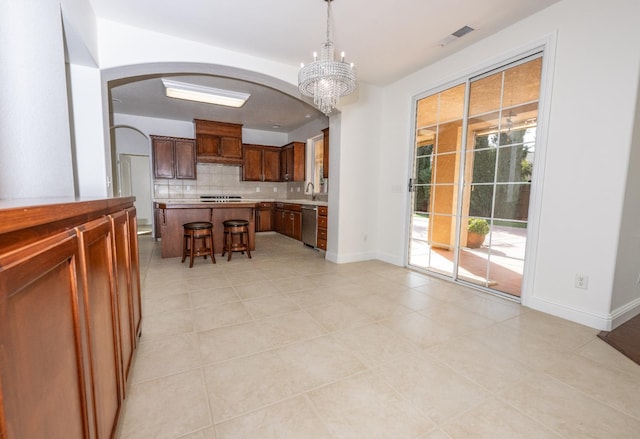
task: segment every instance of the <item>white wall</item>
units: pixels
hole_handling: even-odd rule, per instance
[[[79,195],[85,197],[104,197],[108,195],[112,184],[110,166],[110,150],[107,146],[102,108],[101,79],[100,72],[97,68],[71,64],[69,68],[71,87],[70,93],[72,102],[73,127],[76,164],[77,183]]]
[[[62,28],[59,5],[55,2],[11,1],[4,2],[0,16],[0,154],[0,199],[38,197],[62,197],[75,195],[73,165],[69,127],[69,109],[67,95]]]
[[[556,56],[545,60],[547,67],[553,67],[546,85],[550,94],[546,138],[540,139],[547,159],[536,162],[545,179],[534,183],[539,195],[542,190],[541,204],[530,228],[540,230],[528,243],[538,249],[529,261],[532,267],[522,301],[529,306],[602,329],[611,324],[611,300],[619,230],[624,197],[638,82],[640,29],[637,25],[640,15],[640,3],[634,0],[618,0],[605,3],[595,0],[565,0],[442,61],[417,72],[385,89],[382,145],[380,157],[378,251],[385,260],[404,260],[406,226],[404,213],[408,212],[408,198],[405,190],[411,154],[411,106],[412,96],[479,70],[545,40],[552,42],[549,53]],[[574,288],[575,272],[589,275],[589,289],[585,291]]]

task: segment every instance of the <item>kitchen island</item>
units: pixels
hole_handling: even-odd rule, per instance
[[[158,218],[160,225],[162,258],[181,257],[183,250],[183,224],[194,221],[208,221],[213,223],[213,237],[215,253],[222,253],[223,247],[223,221],[231,219],[240,219],[249,221],[249,243],[251,251],[255,249],[255,211],[256,203],[240,201],[236,202],[210,202],[194,200],[176,201],[155,202],[154,206],[159,213]]]

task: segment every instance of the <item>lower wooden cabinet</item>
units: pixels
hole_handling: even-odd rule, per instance
[[[328,211],[328,207],[324,206],[318,206],[318,211],[317,234],[317,248],[321,249],[326,251],[327,247],[327,225]]]
[[[126,387],[126,379],[139,331],[141,318],[137,235],[131,234],[136,221],[132,197],[91,202],[38,206],[0,208],[0,439],[40,438],[110,438],[114,436]]]
[[[302,222],[301,205],[297,204],[283,203],[276,203],[276,206],[274,216],[274,230],[277,232],[298,240],[302,240]]]
[[[269,202],[261,202],[256,204],[256,217],[255,226],[256,232],[270,231],[274,230],[274,214],[273,203]]]

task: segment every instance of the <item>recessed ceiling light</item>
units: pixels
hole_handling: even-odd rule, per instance
[[[250,96],[250,94],[208,87],[175,81],[162,78],[163,83],[168,97],[226,106],[238,108],[243,106]]]
[[[271,126],[273,127],[271,128],[276,129],[278,129],[282,126],[279,124],[275,124]]]

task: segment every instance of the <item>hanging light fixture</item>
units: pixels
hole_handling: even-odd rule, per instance
[[[317,53],[314,51],[314,61],[306,66],[302,64],[299,74],[299,91],[306,96],[313,97],[315,106],[327,116],[338,104],[340,97],[348,95],[356,89],[356,73],[353,65],[344,61],[344,52],[342,52],[340,61],[336,61],[334,57],[334,48],[331,38],[331,29],[330,25],[331,15],[331,0],[325,0],[327,4],[327,22],[326,41],[322,46],[319,60]]]

